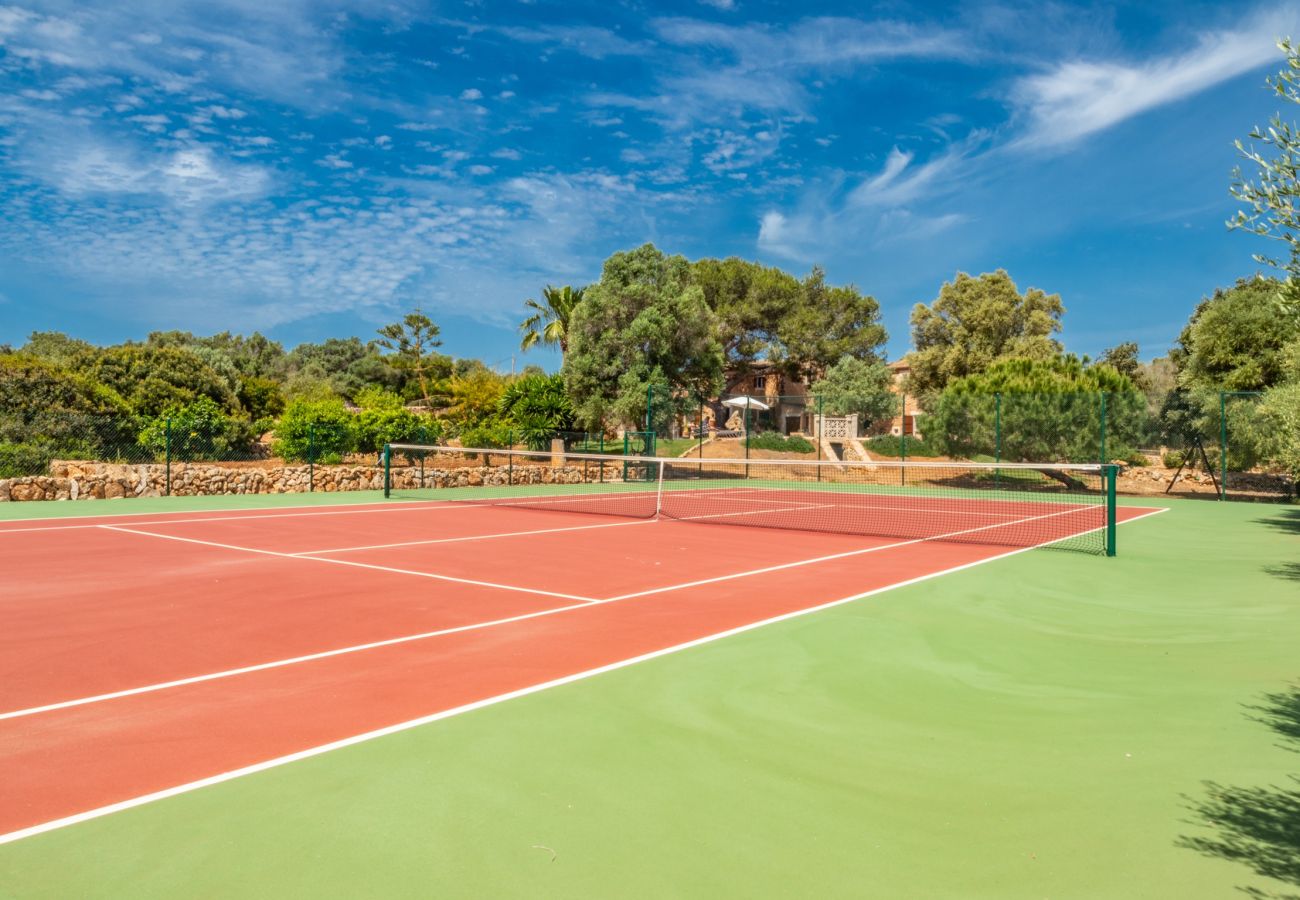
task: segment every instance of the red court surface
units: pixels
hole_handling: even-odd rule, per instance
[[[1078,534],[1078,517],[994,506],[989,543],[848,535],[450,503],[416,503],[324,509],[147,515],[0,523],[0,562],[6,575],[0,613],[0,843],[148,800],[152,796],[329,749],[328,745],[403,727],[743,628],[1028,549],[997,541],[998,521],[1013,527],[1035,516],[1043,542]],[[1121,522],[1158,510],[1121,508]]]

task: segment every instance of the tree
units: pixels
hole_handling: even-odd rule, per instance
[[[430,377],[435,367],[437,354],[432,351],[441,345],[439,327],[417,307],[399,322],[387,325],[378,330],[380,337],[378,345],[388,350],[395,367],[413,374],[418,382],[422,400],[430,396]]]
[[[568,347],[568,331],[573,311],[584,297],[584,288],[575,289],[567,285],[562,288],[556,288],[549,285],[542,290],[542,304],[532,298],[525,301],[525,307],[533,311],[519,326],[523,335],[520,346],[524,352],[538,344],[559,346],[562,358]]]
[[[201,397],[208,397],[224,410],[233,412],[237,406],[234,390],[224,377],[193,352],[182,348],[128,344],[104,349],[87,358],[79,358],[78,367],[88,377],[112,389],[125,399],[134,413],[148,417],[160,416],[166,409],[191,403]]]
[[[1300,132],[1295,125],[1284,122],[1279,114],[1272,118],[1268,129],[1254,128],[1249,137],[1276,151],[1277,157],[1268,158],[1253,146],[1248,148],[1239,140],[1235,142],[1238,153],[1257,167],[1257,181],[1246,179],[1240,167],[1234,169],[1231,190],[1232,196],[1248,206],[1227,223],[1229,228],[1241,229],[1286,245],[1287,259],[1281,260],[1260,254],[1254,255],[1257,261],[1284,270],[1288,281],[1266,299],[1274,310],[1290,315],[1300,314],[1300,212],[1297,208],[1300,194]],[[1286,67],[1267,83],[1283,101],[1300,104],[1300,50],[1287,39],[1277,44],[1286,57]]]
[[[1064,308],[1059,297],[1032,287],[1022,296],[1005,269],[975,277],[959,272],[953,282],[943,284],[937,299],[929,307],[918,303],[910,316],[915,349],[908,358],[912,368],[909,390],[922,395],[940,391],[953,379],[981,372],[998,361],[1014,358],[1049,360],[1063,351],[1052,335],[1060,331]]]
[[[64,366],[70,365],[79,357],[93,353],[95,348],[88,342],[70,337],[64,333],[55,331],[30,333],[26,344],[22,348],[22,352]]]
[[[1146,399],[1136,391],[1132,380],[1106,365],[1085,366],[1081,360],[1071,355],[1046,360],[1012,359],[993,363],[982,372],[953,379],[931,407],[924,424],[928,441],[943,453],[954,456],[1000,456],[1001,460],[1039,463],[1100,461],[1102,429],[1102,394],[1106,396],[1106,462],[1131,452],[1132,444],[1145,430]]]
[[[692,264],[692,279],[701,288],[706,303],[715,315],[718,325],[718,338],[723,348],[726,371],[733,377],[744,374],[756,360],[769,354],[775,341],[780,324],[788,312],[799,305],[801,298],[801,285],[795,277],[775,267],[767,267],[735,257],[722,260],[706,258]]]
[[[570,326],[570,343],[562,371],[578,419],[594,429],[609,423],[637,424],[645,420],[648,389],[665,398],[683,395],[707,397],[720,390],[724,356],[717,335],[717,319],[706,303],[701,288],[692,280],[690,264],[681,256],[667,256],[649,243],[637,249],[615,254],[605,261],[600,281],[587,289],[585,300],[576,308]]]
[[[189,461],[204,459],[220,460],[248,456],[254,436],[248,420],[232,418],[208,396],[202,396],[189,403],[168,408],[148,422],[139,434],[138,441],[140,446],[150,451],[154,458],[160,460],[169,455],[172,459]]]
[[[1263,390],[1283,381],[1287,344],[1300,338],[1300,317],[1278,316],[1268,300],[1282,287],[1275,279],[1253,278],[1240,280],[1228,291],[1217,290],[1213,296],[1198,305],[1171,355],[1179,370],[1179,382],[1183,387],[1233,391]]]
[[[272,447],[274,453],[287,461],[307,461],[334,463],[341,461],[342,455],[352,451],[356,445],[356,419],[346,409],[340,399],[323,400],[294,400],[289,403],[275,430],[275,438]]]
[[[557,375],[531,375],[516,380],[507,386],[499,399],[498,410],[501,416],[511,423],[513,430],[530,449],[542,451],[559,432],[574,430],[574,409],[565,390],[563,376]]]
[[[1104,349],[1096,364],[1106,365],[1130,378],[1135,384],[1141,387],[1142,365],[1138,359],[1139,347],[1136,342],[1124,342],[1113,347]]]
[[[846,355],[827,370],[825,377],[811,385],[811,392],[818,400],[822,414],[837,416],[858,414],[860,422],[865,424],[890,418],[900,410],[899,396],[891,390],[892,376],[888,368],[879,361],[870,362]]]
[[[801,284],[797,302],[777,324],[772,357],[792,375],[809,380],[819,377],[838,360],[847,355],[864,361],[881,361],[881,350],[887,339],[886,329],[880,324],[879,304],[874,298],[860,293],[851,285],[838,287],[826,285],[824,271],[816,266]]]

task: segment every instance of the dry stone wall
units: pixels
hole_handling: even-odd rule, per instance
[[[313,472],[305,464],[270,467],[227,467],[216,464],[174,463],[171,467],[171,494],[175,496],[293,493],[309,491],[330,492],[383,489],[383,468],[378,466],[316,465]],[[167,491],[167,467],[160,464],[135,465],[53,461],[48,475],[0,479],[0,502],[105,499],[160,496]],[[391,473],[394,490],[521,484],[583,483],[584,471],[576,466],[515,466],[512,471],[499,467],[425,468],[422,474],[418,467],[394,467]],[[598,480],[594,468],[586,480]],[[603,476],[610,481],[608,467]]]

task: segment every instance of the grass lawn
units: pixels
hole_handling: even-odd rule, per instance
[[[300,762],[0,847],[0,897],[531,897],[1226,898],[1247,887],[1275,896],[1300,893],[1300,805],[1289,777],[1300,769],[1300,507],[1173,500],[1170,512],[1121,527],[1117,559],[1051,550],[1029,552]],[[82,513],[145,511],[139,504],[58,504]],[[1270,864],[1279,881],[1255,871]]]

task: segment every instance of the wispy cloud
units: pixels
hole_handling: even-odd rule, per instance
[[[1200,34],[1190,50],[1137,62],[1080,59],[1063,62],[1045,72],[1024,77],[1013,88],[1012,99],[1024,118],[1024,131],[1015,143],[1024,147],[1051,148],[1066,146],[1152,109],[1184,100],[1225,81],[1250,71],[1275,65],[1274,42],[1294,29],[1300,18],[1300,8],[1287,6],[1256,17],[1241,29]]]

